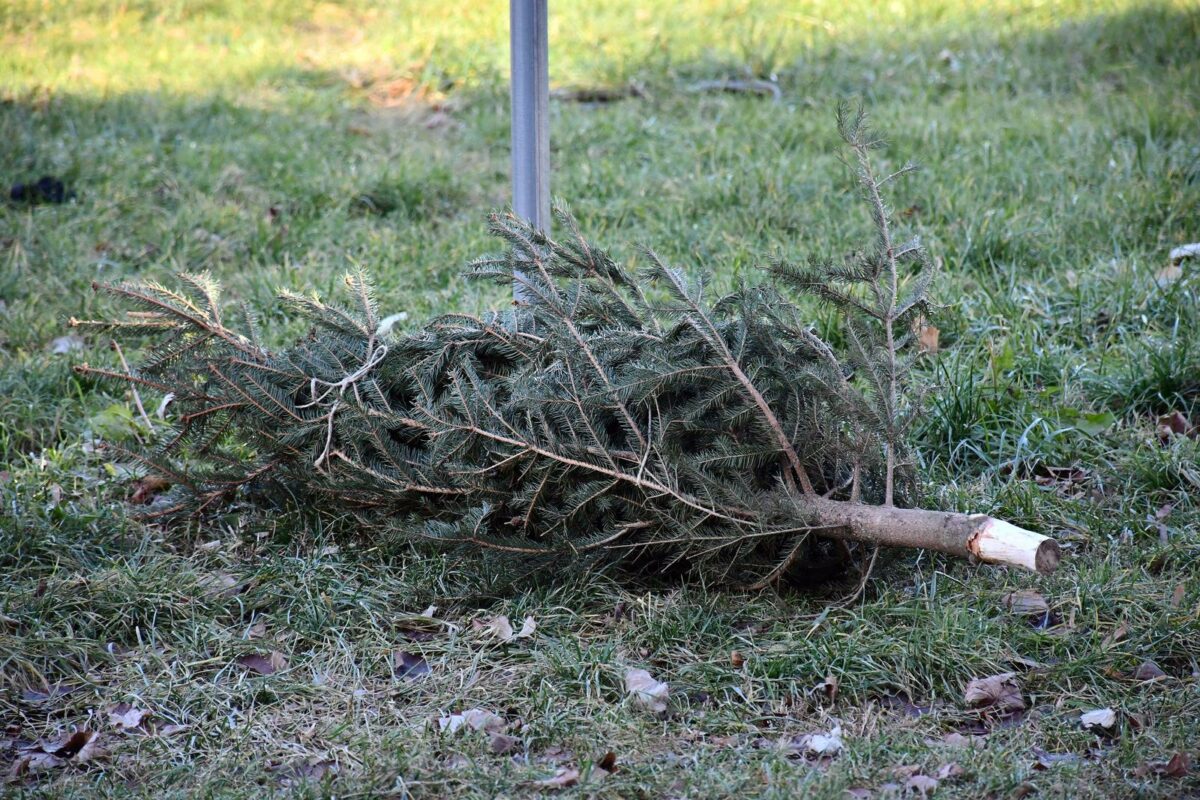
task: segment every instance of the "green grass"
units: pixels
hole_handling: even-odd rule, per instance
[[[127,466],[91,446],[95,437],[127,443],[143,435],[128,397],[70,372],[71,362],[117,363],[100,339],[64,356],[50,352],[68,317],[99,317],[109,308],[89,283],[207,269],[262,312],[276,343],[300,333],[270,303],[277,288],[335,293],[343,272],[362,264],[376,277],[387,311],[409,311],[409,326],[436,312],[497,306],[506,298],[457,277],[465,261],[492,250],[483,217],[508,198],[504,4],[10,1],[0,8],[0,174],[7,183],[59,174],[78,195],[64,206],[0,206],[0,717],[13,736],[30,740],[86,725],[100,729],[109,755],[0,790],[26,797],[527,796],[560,765],[592,776],[564,797],[842,797],[846,788],[902,783],[896,768],[960,763],[967,775],[940,785],[936,797],[1014,797],[1028,784],[1042,797],[1176,797],[1200,794],[1200,780],[1143,774],[1138,767],[1183,752],[1200,762],[1200,447],[1194,438],[1158,439],[1156,417],[1176,410],[1200,422],[1200,276],[1194,263],[1167,286],[1155,280],[1171,247],[1200,237],[1199,6],[1193,2],[735,2],[556,4],[551,21],[553,83],[561,87],[641,85],[645,95],[607,104],[553,103],[553,183],[591,238],[635,262],[639,242],[727,287],[773,256],[838,255],[870,230],[836,157],[833,110],[838,100],[860,96],[892,143],[887,159],[925,164],[894,196],[905,222],[941,260],[941,353],[923,364],[935,386],[917,436],[932,505],[991,512],[1057,536],[1068,557],[1056,576],[1040,578],[903,552],[888,558],[857,603],[824,611],[846,589],[845,580],[776,597],[589,575],[495,599],[461,595],[460,568],[386,542],[361,542],[330,511],[233,508],[185,528],[141,526],[121,506],[134,484]],[[961,697],[969,678],[1015,670],[1030,711],[1002,725],[981,725]],[[516,754],[493,755],[483,735],[440,736],[430,721],[475,706],[502,714]],[[661,718],[631,706],[622,689],[626,669],[642,666],[672,686],[671,708]],[[780,747],[792,736],[827,729],[840,719],[848,748],[830,763],[811,764]],[[103,709],[127,701],[187,730],[173,736],[120,734]],[[688,91],[699,80],[747,76],[778,80],[783,100]],[[471,630],[471,621],[500,613],[537,619],[535,637],[502,646]],[[1043,593],[1058,624],[1043,630],[1004,611],[1003,595],[1024,588]],[[389,660],[397,649],[423,654],[432,673],[420,682],[393,678]],[[1119,712],[1112,738],[1081,731],[1078,712],[1106,706]],[[235,659],[276,649],[289,667],[271,676],[252,676]],[[304,760],[336,763],[336,775],[288,786],[288,771]],[[412,617],[433,602],[444,625],[411,642]],[[983,749],[956,750],[942,743],[947,732],[982,730]],[[23,691],[62,681],[74,692],[34,703]],[[1080,757],[1040,771],[1033,748]],[[1147,659],[1168,675],[1150,684],[1129,677]],[[590,767],[611,750],[621,769],[602,781]],[[830,674],[840,683],[833,700],[813,688]],[[0,738],[0,769],[13,756]]]

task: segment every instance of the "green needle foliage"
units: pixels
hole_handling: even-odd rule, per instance
[[[414,334],[393,335],[382,324],[370,284],[362,274],[348,276],[352,311],[289,293],[281,299],[313,326],[306,337],[278,353],[263,347],[252,313],[222,307],[218,286],[206,276],[184,276],[180,291],[149,282],[105,287],[137,308],[119,322],[97,323],[121,336],[151,334],[152,346],[134,373],[103,373],[171,395],[176,428],[159,448],[136,457],[189,492],[189,501],[172,510],[204,509],[240,491],[278,491],[353,512],[370,529],[392,531],[455,553],[502,582],[542,569],[615,563],[660,571],[683,570],[759,586],[812,563],[829,546],[811,500],[819,496],[882,505],[915,503],[918,488],[904,440],[915,411],[906,346],[925,303],[932,272],[918,241],[896,244],[880,188],[897,175],[876,178],[868,154],[879,145],[859,112],[838,119],[878,232],[873,244],[845,263],[775,264],[772,281],[711,298],[703,277],[690,279],[649,252],[647,269],[635,275],[584,239],[566,208],[556,209],[563,240],[549,239],[510,214],[491,217],[492,232],[509,246],[504,255],[472,263],[470,277],[524,286],[531,303],[485,317],[446,314]],[[790,295],[811,293],[836,307],[844,319],[844,353],[817,336]]]

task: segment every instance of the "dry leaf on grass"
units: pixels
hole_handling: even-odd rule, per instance
[[[1122,640],[1128,635],[1130,628],[1127,622],[1122,620],[1114,630],[1103,640],[1101,645],[1103,649],[1108,649],[1113,645]]]
[[[310,781],[320,782],[327,774],[337,775],[337,764],[332,760],[319,757],[310,757],[287,764],[281,764],[269,767],[270,771],[279,773],[279,781],[282,786],[288,787],[297,786]]]
[[[1166,673],[1152,660],[1146,660],[1137,667],[1133,674],[1134,679],[1141,681],[1151,681],[1167,677]]]
[[[1085,730],[1107,730],[1113,728],[1116,722],[1116,714],[1114,710],[1110,708],[1105,708],[1087,711],[1083,713],[1080,718],[1080,723]]]
[[[156,475],[148,475],[134,482],[129,502],[135,505],[143,505],[149,503],[159,494],[171,486],[170,482],[166,478]]]
[[[508,617],[504,615],[500,615],[491,619],[488,623],[483,624],[481,629],[493,635],[502,642],[509,642],[514,638],[515,634]]]
[[[188,730],[189,726],[185,724],[169,724],[155,729],[155,733],[160,736],[166,737],[173,736]]]
[[[394,677],[403,679],[414,680],[428,675],[432,672],[427,662],[422,656],[405,651],[394,651],[393,656],[393,673]]]
[[[556,790],[574,786],[579,783],[580,778],[580,774],[578,770],[574,768],[563,767],[556,770],[556,772],[553,776],[533,782],[533,786],[543,789],[547,789]]]
[[[236,596],[245,588],[233,575],[223,572],[219,572],[203,576],[196,582],[202,591],[202,597],[206,599],[228,599]],[[217,541],[218,547],[221,542]]]
[[[964,700],[968,706],[982,708],[993,708],[1002,712],[1018,711],[1025,709],[1025,703],[1015,679],[1016,673],[1009,672],[983,678],[975,678],[968,683],[964,693]]]
[[[1167,762],[1150,762],[1142,765],[1134,770],[1134,776],[1140,778],[1152,774],[1173,778],[1182,778],[1190,775],[1190,759],[1185,753],[1177,752]]]
[[[1033,747],[1031,751],[1035,757],[1034,768],[1043,770],[1051,768],[1059,764],[1070,763],[1077,763],[1083,760],[1082,756],[1071,753],[1052,753],[1038,747]]]
[[[1200,433],[1200,429],[1192,425],[1189,419],[1177,410],[1169,414],[1160,416],[1157,420],[1157,428],[1160,442],[1165,445],[1174,437],[1196,438]]]
[[[919,330],[917,337],[919,352],[933,355],[939,353],[939,340],[940,332],[938,328],[931,325],[923,325]]]
[[[626,691],[633,696],[634,701],[642,707],[657,713],[665,711],[670,690],[668,685],[653,678],[646,669],[629,669],[626,674],[625,679]]]
[[[926,739],[927,743],[935,745],[941,745],[953,748],[982,748],[986,746],[985,738],[980,736],[967,736],[958,732],[952,732],[946,734],[940,741]]]
[[[826,676],[824,680],[814,686],[813,692],[824,696],[828,701],[832,702],[836,700],[839,687],[839,679],[835,676],[831,674]]]
[[[62,698],[77,690],[77,686],[60,681],[52,684],[44,685],[40,688],[26,688],[21,691],[21,701],[32,704],[42,704]]]
[[[792,748],[805,755],[817,757],[832,757],[838,755],[844,747],[841,725],[835,722],[829,732],[808,734],[802,736],[794,740]]]
[[[489,743],[489,750],[492,754],[499,755],[507,754],[517,749],[521,742],[518,738],[502,733],[494,733],[490,736]]]
[[[504,720],[496,714],[485,709],[473,708],[462,712],[438,719],[438,726],[440,731],[449,734],[453,734],[464,727],[473,731],[481,731],[489,733],[500,733],[504,727]]]
[[[271,675],[288,667],[287,659],[283,654],[277,651],[271,651],[268,655],[252,654],[243,655],[237,659],[237,663],[253,671],[265,676]]]
[[[1177,608],[1181,606],[1186,596],[1186,585],[1180,582],[1175,588],[1169,601],[1172,608]]]
[[[519,631],[514,631],[508,616],[500,615],[491,619],[485,623],[477,621],[473,622],[473,628],[493,636],[503,643],[508,643],[520,638],[531,638],[536,630],[536,622],[532,616],[526,616]]]
[[[616,752],[608,751],[596,762],[596,766],[607,773],[615,773],[618,769]]]
[[[935,778],[922,774],[915,774],[908,778],[905,784],[906,790],[912,795],[926,798],[936,791],[939,781]]]
[[[108,707],[107,712],[110,723],[121,730],[130,730],[138,728],[148,713],[127,703],[119,703]]]
[[[1023,590],[1005,594],[1003,601],[1003,606],[1013,614],[1023,616],[1043,616],[1049,612],[1049,605],[1043,596],[1038,592],[1030,590]]]
[[[70,733],[56,741],[50,742],[43,740],[23,748],[19,748],[17,758],[13,761],[4,781],[10,783],[20,781],[29,775],[60,767],[68,763],[83,764],[105,754],[98,733],[85,728]]]
[[[1154,278],[1156,285],[1160,288],[1166,288],[1183,276],[1183,270],[1178,264],[1172,263],[1156,272]]]

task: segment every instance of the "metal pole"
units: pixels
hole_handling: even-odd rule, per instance
[[[511,94],[512,179],[514,212],[539,229],[548,231],[550,222],[549,177],[549,118],[547,0],[510,0]],[[514,286],[514,298],[519,301],[526,299],[518,286]]]

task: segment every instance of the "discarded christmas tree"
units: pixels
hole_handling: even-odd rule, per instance
[[[927,311],[926,292],[934,271],[918,241],[895,242],[881,187],[908,170],[877,178],[868,154],[877,144],[859,114],[839,120],[877,230],[875,242],[844,264],[774,265],[771,285],[746,286],[715,300],[706,299],[703,279],[692,282],[648,252],[649,267],[637,277],[585,241],[567,212],[556,215],[567,238],[554,241],[509,215],[493,216],[492,230],[510,246],[506,255],[474,262],[468,274],[508,285],[519,280],[531,302],[483,318],[451,313],[412,334],[392,334],[382,323],[365,277],[347,277],[357,308],[350,312],[290,293],[282,299],[313,325],[308,337],[277,353],[263,347],[252,315],[243,309],[237,325],[228,322],[214,283],[205,276],[184,276],[184,292],[149,283],[104,287],[138,308],[119,321],[95,324],[120,336],[151,335],[148,353],[132,373],[78,368],[170,395],[176,429],[159,449],[139,456],[153,471],[188,491],[189,501],[172,510],[203,510],[241,491],[279,490],[353,512],[364,525],[398,532],[473,560],[483,569],[519,573],[576,562],[615,562],[663,570],[679,567],[755,588],[783,578],[837,540],[931,549],[962,557],[1050,572],[1060,559],[1054,541],[992,517],[903,508],[920,500],[906,437],[916,410],[908,350],[913,328]],[[845,347],[839,352],[810,329],[788,292],[815,295],[840,310]]]

